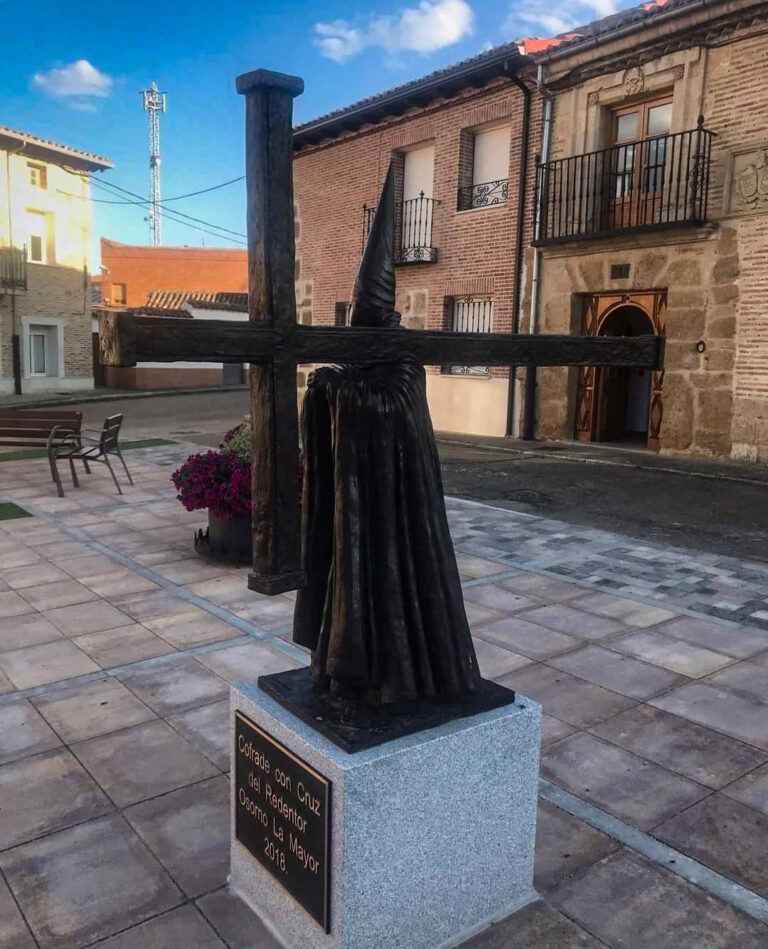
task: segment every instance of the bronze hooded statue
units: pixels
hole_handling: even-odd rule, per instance
[[[309,583],[298,593],[293,640],[313,651],[311,674],[316,689],[366,704],[404,704],[424,699],[460,699],[478,691],[481,679],[463,604],[460,581],[447,521],[438,454],[426,399],[426,376],[422,366],[408,359],[320,368],[311,375],[302,413],[305,475],[302,517],[302,556]],[[362,328],[398,325],[401,317],[395,310],[394,236],[395,232],[394,176],[390,166],[354,286],[350,324]]]

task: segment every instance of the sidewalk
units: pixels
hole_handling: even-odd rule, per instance
[[[291,643],[292,596],[265,597],[246,591],[246,572],[207,564],[192,553],[192,529],[204,521],[175,502],[168,471],[195,446],[183,444],[131,451],[129,462],[137,485],[120,498],[101,469],[58,500],[43,460],[0,464],[0,497],[27,507],[35,517],[0,522],[0,948],[5,949],[142,949],[187,946],[197,949],[276,949],[276,944],[226,886],[228,859],[229,683],[307,663],[308,654]],[[447,504],[481,671],[544,705],[536,886],[543,899],[465,944],[468,949],[766,949],[768,940],[768,569],[717,555],[687,551],[451,498]]]
[[[45,408],[97,402],[107,402],[125,399],[138,399],[204,393],[229,392],[248,389],[248,385],[228,385],[185,388],[175,388],[148,390],[134,390],[106,388],[88,389],[63,393],[25,393],[21,395],[0,395],[0,408]]]

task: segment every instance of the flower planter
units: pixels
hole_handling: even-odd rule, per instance
[[[196,531],[195,538],[195,550],[201,556],[216,563],[234,566],[249,566],[252,562],[251,514],[240,514],[228,519],[218,517],[208,509],[208,529]]]

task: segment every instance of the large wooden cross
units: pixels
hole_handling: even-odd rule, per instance
[[[663,343],[660,337],[609,338],[548,335],[492,334],[297,325],[294,280],[294,240],[292,100],[304,90],[302,79],[261,69],[238,77],[235,88],[246,97],[246,142],[249,323],[145,317],[118,313],[102,315],[100,328],[102,361],[110,366],[133,366],[139,361],[169,362],[182,361],[250,363],[251,412],[253,432],[253,569],[247,585],[254,590],[272,595],[298,588],[303,582],[300,554],[298,489],[299,452],[296,369],[299,364],[396,361],[408,356],[426,365],[459,364],[497,366],[634,366],[650,369],[661,368]]]

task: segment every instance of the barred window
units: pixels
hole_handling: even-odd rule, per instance
[[[337,301],[334,306],[334,324],[337,326],[350,326],[351,308],[351,302]]]
[[[493,303],[491,298],[477,296],[447,297],[445,310],[449,328],[455,332],[486,333],[492,332],[492,321]],[[442,368],[444,373],[456,375],[490,376],[490,366],[471,366],[449,365]]]

